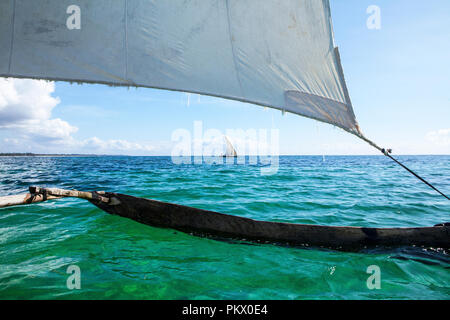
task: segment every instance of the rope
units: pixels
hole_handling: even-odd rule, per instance
[[[372,141],[366,138],[360,131],[356,132],[352,131],[347,131],[355,135],[369,144],[373,147],[382,152],[383,154],[391,159],[406,170],[424,183],[431,188],[447,199],[450,200],[450,198],[423,178],[390,155],[392,153],[392,149],[385,149],[380,147]]]
[[[393,157],[389,154],[393,151],[389,149],[387,151],[384,149],[383,149],[381,150],[383,154],[391,159],[399,165],[405,169],[417,178],[437,192],[447,199],[450,200],[450,198],[442,192],[435,187],[430,183],[416,173],[410,169]]]

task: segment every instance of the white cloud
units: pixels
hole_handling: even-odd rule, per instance
[[[66,139],[73,133],[77,131],[76,127],[72,126],[67,122],[58,118],[56,119],[50,119],[52,111],[60,102],[59,98],[52,97],[52,93],[56,90],[53,82],[19,79],[8,79],[0,78],[0,129],[8,129],[19,135],[23,135],[47,140],[51,139],[55,140]]]
[[[0,78],[0,126],[10,125],[21,123],[28,120],[45,120],[49,119],[53,108],[60,103],[59,98],[51,97],[54,90],[54,83],[52,82],[21,79],[8,79]]]
[[[26,152],[51,153],[109,153],[113,154],[122,153],[132,154],[136,153],[145,154],[155,149],[152,145],[145,143],[130,142],[125,140],[114,139],[105,141],[95,137],[83,140],[77,140],[72,135],[78,131],[78,128],[59,118],[51,119],[52,111],[60,102],[60,98],[52,96],[55,90],[55,83],[41,80],[15,79],[8,79],[0,78],[0,131],[8,135],[0,142],[0,152]]]
[[[426,136],[427,140],[438,146],[450,146],[450,128],[448,129],[442,129],[435,131],[428,132]]]
[[[135,151],[133,152],[140,151],[152,151],[156,148],[152,146],[153,145],[126,141],[127,140],[109,140],[105,141],[95,137],[85,140],[80,143],[84,148],[91,150],[96,150],[101,152],[120,151],[126,152]]]
[[[26,121],[9,127],[18,130],[23,134],[25,134],[31,138],[37,139],[52,140],[65,140],[71,137],[71,133],[72,134],[78,131],[78,128],[72,126],[67,122],[58,118],[56,119],[51,119],[39,120],[35,119]]]

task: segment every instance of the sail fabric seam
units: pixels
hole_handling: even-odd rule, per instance
[[[335,58],[337,65],[338,69],[338,73],[342,84],[342,87],[344,94],[347,106],[349,107],[348,110],[351,114],[353,116],[354,120],[357,129],[361,134],[360,129],[358,123],[356,119],[356,116],[353,109],[352,104],[349,93],[344,74],[343,69],[341,62],[340,53],[338,47],[335,47],[334,52],[335,50]]]
[[[328,25],[330,33],[331,41],[331,45],[334,49],[334,59],[338,68],[337,72],[341,83],[345,101],[347,106],[347,111],[353,116],[353,120],[356,128],[358,137],[364,136],[362,132],[356,119],[356,116],[354,112],[350,96],[346,82],[341,61],[339,49],[336,44],[335,40],[335,36],[333,26],[333,21],[331,11],[330,2],[326,0],[323,0],[324,6],[326,8],[328,16]],[[377,148],[380,148],[370,140],[365,142],[367,142]],[[347,131],[348,131],[346,127],[338,126]],[[328,98],[328,100],[335,101]]]
[[[10,48],[9,60],[8,67],[8,73],[11,73],[12,58],[13,54],[14,36],[15,15],[16,0],[13,0],[13,6],[12,19],[11,23],[12,23],[11,37]]]
[[[297,90],[286,90],[285,93],[285,103],[287,110],[293,113],[309,118],[334,125],[339,127],[343,129],[347,128],[341,124],[346,121],[334,121],[332,117],[333,116],[338,119],[343,120],[338,114],[334,115],[328,114],[327,110],[322,109],[316,105],[318,101],[322,107],[328,106],[333,109],[341,112],[345,114],[348,111],[349,107],[346,103],[339,102],[328,98],[313,94]],[[302,106],[308,109],[303,112],[296,112],[291,110],[299,105],[303,105]],[[317,118],[304,112],[311,111],[312,109],[314,114],[321,114],[322,118]],[[348,129],[358,131],[356,127]],[[305,98],[311,99],[310,101],[306,101]]]
[[[226,5],[227,15],[228,31],[231,49],[231,53],[233,58],[233,62],[235,70],[237,80],[240,88],[241,94],[241,96],[244,96],[243,88],[241,82],[237,65],[235,53],[235,50],[232,37],[231,24],[230,14],[229,5],[229,0],[225,0]]]
[[[331,44],[334,49],[336,46],[335,42],[335,38],[333,26],[333,21],[332,17],[330,4],[329,1],[323,1],[325,2],[325,6],[329,15],[329,26],[331,38]]]
[[[332,103],[334,103],[348,107],[349,107],[349,105],[348,103],[344,103],[328,98],[318,95],[302,91],[298,90],[287,90],[286,93],[291,92],[299,92],[306,95],[313,97],[315,97],[326,100]]]

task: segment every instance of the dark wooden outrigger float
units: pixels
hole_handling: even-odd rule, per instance
[[[409,228],[370,228],[323,226],[260,221],[174,204],[116,193],[100,192],[88,192],[48,188],[30,187],[30,193],[22,195],[4,197],[0,198],[0,208],[17,205],[28,204],[67,197],[74,197],[87,200],[107,213],[131,219],[144,224],[156,227],[173,229],[203,237],[264,242],[297,246],[303,246],[320,247],[346,251],[353,251],[373,247],[387,247],[412,246],[450,249],[450,224],[446,223],[431,227]]]

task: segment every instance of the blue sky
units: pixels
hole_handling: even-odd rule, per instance
[[[413,1],[399,0],[391,1],[331,0],[335,39],[340,51],[347,84],[359,124],[366,136],[382,146],[391,147],[398,154],[450,154],[450,0]],[[60,123],[48,122],[48,129],[59,124],[64,141],[54,143],[56,139],[41,139],[39,143],[26,137],[41,129],[22,129],[0,124],[0,152],[14,152],[25,151],[49,153],[96,153],[150,155],[169,155],[171,150],[171,137],[174,130],[181,128],[192,131],[194,121],[202,121],[204,129],[214,128],[224,132],[228,129],[279,129],[279,150],[281,154],[377,154],[377,151],[355,137],[331,126],[291,114],[282,115],[280,111],[262,108],[258,106],[215,98],[144,88],[132,89],[97,85],[81,85],[59,82],[44,90],[54,98],[50,119],[61,119]],[[369,16],[365,11],[372,4],[381,8],[381,30],[369,30],[365,24]],[[82,145],[79,141],[91,141]],[[99,150],[100,145],[108,146]]]

